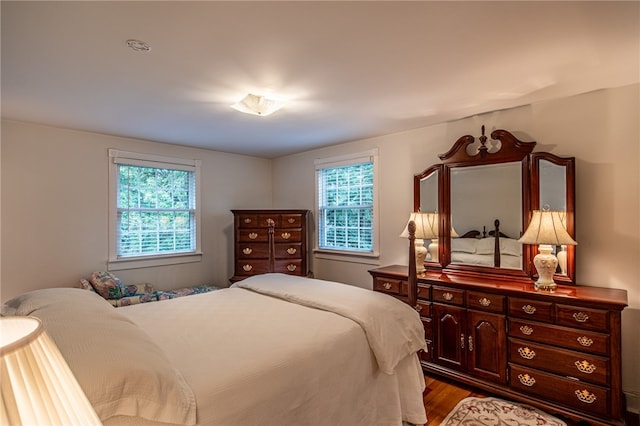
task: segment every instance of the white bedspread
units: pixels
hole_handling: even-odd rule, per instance
[[[335,313],[355,321],[362,327],[381,370],[391,375],[398,363],[407,356],[421,349],[426,350],[424,335],[424,327],[420,320],[419,314],[408,305],[383,294],[356,287],[333,282],[313,279],[302,280],[298,277],[277,273],[250,277],[233,285],[302,305]]]
[[[392,370],[392,374],[386,374],[379,369],[370,343],[383,347],[391,344],[389,335],[383,339],[369,338],[357,321],[323,309],[314,309],[236,286],[232,288],[165,301],[118,308],[119,312],[144,329],[163,351],[180,372],[196,396],[198,425],[226,426],[275,425],[368,425],[402,425],[402,420],[417,424],[427,423],[423,402],[424,379],[417,356],[414,352],[396,363],[393,356],[383,362]],[[333,287],[344,299],[345,304],[364,304],[367,297],[360,293],[361,299],[345,289]],[[137,418],[115,417],[105,423],[115,425],[145,425],[149,423]],[[393,299],[383,296],[389,303],[374,301],[382,311],[401,309]],[[265,280],[275,286],[278,280],[277,276],[264,276]],[[315,293],[314,287],[321,283],[308,281],[307,291]],[[356,309],[357,316],[367,315],[367,309]],[[396,327],[395,331],[401,334],[404,327]],[[294,286],[282,284],[290,290]],[[255,288],[265,289],[256,283]],[[378,324],[372,327],[387,328]]]

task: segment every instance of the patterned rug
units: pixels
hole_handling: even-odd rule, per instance
[[[535,408],[525,404],[521,404],[490,397],[484,398],[468,397],[459,402],[456,406],[447,416],[441,424],[443,426],[525,426],[536,426],[540,425],[557,426],[566,426],[566,423]]]

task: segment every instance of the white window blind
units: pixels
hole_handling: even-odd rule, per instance
[[[328,159],[316,160],[318,237],[318,249],[323,250],[361,254],[373,254],[377,253],[376,198],[376,167],[375,160],[377,156],[375,151],[350,156],[336,157]]]
[[[188,255],[199,254],[199,216],[198,203],[199,161],[178,159],[113,150],[108,153],[112,159],[110,170],[112,187],[111,214],[111,233],[110,262],[149,259],[155,261],[149,266],[179,262],[168,258],[178,255]],[[136,264],[132,267],[147,265]]]

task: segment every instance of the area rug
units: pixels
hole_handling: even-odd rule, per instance
[[[440,425],[445,426],[527,426],[535,426],[539,425],[552,426],[566,426],[566,423],[531,406],[512,402],[490,397],[485,398],[469,397],[459,402],[453,410],[446,417]]]

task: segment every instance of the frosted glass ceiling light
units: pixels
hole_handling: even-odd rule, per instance
[[[265,116],[269,115],[280,109],[284,104],[283,102],[276,100],[267,98],[263,96],[255,95],[250,93],[240,101],[230,106],[241,112],[254,115]]]

